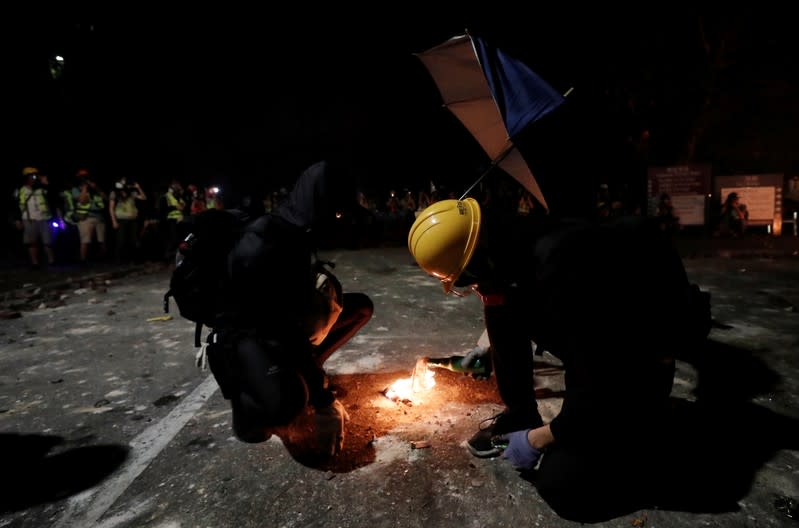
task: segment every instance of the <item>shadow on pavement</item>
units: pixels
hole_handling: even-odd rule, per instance
[[[522,475],[534,484],[543,482],[544,461],[550,456],[547,479],[550,489],[539,488],[539,493],[562,518],[589,523],[601,522],[648,508],[696,513],[717,513],[738,511],[738,501],[746,497],[757,473],[780,449],[799,449],[799,420],[775,412],[750,401],[754,396],[772,393],[780,377],[749,351],[709,340],[704,354],[696,364],[699,378],[695,402],[673,398],[671,412],[665,423],[625,431],[624,447],[613,450],[588,450],[577,452],[560,449],[546,453],[538,472]],[[559,471],[555,480],[552,471]],[[782,516],[775,508],[775,516]]]
[[[71,448],[54,454],[49,454],[51,450],[65,441],[61,436],[5,433],[0,435],[0,452],[2,456],[3,477],[0,486],[0,513],[4,513],[22,510],[35,505],[61,500],[96,485],[121,465],[128,456],[128,447],[113,445],[100,445]]]

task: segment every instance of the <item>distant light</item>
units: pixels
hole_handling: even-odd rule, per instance
[[[214,193],[218,193],[220,192],[220,188],[218,187],[212,187],[211,191]]]
[[[59,55],[53,55],[48,58],[48,65],[50,73],[52,79],[57,80],[63,75],[65,67],[65,60],[63,56]]]
[[[337,212],[335,215],[337,219],[340,219],[342,217],[342,213],[341,212]]]
[[[61,227],[60,226],[58,222],[54,221],[51,223],[52,227],[57,228]]]

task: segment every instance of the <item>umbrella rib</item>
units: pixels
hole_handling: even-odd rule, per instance
[[[487,100],[493,102],[493,98],[489,94],[489,96],[482,97],[469,99],[463,99],[455,101],[447,102],[443,102],[443,106],[447,107],[453,105],[463,104],[478,101],[485,101]]]

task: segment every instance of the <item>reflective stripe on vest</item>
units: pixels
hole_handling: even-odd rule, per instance
[[[167,215],[167,219],[171,220],[175,220],[179,221],[183,219],[183,214],[182,210],[184,207],[184,203],[180,201],[169,191],[166,195],[167,205],[171,208],[178,208],[169,210]]]
[[[42,189],[33,190],[27,187],[22,187],[19,192],[19,207],[23,218],[31,219],[30,208],[33,207],[39,214],[42,219],[49,219],[51,216],[45,195]]]
[[[116,216],[120,219],[133,219],[137,217],[138,210],[135,203],[135,199],[131,196],[130,196],[125,199],[116,202],[115,211]]]
[[[79,217],[84,218],[90,213],[94,213],[99,215],[100,212],[105,209],[105,205],[103,200],[100,195],[91,195],[90,200],[86,203],[82,203],[78,202],[76,209],[77,213]]]

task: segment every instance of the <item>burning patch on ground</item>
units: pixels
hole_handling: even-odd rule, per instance
[[[436,371],[434,387],[419,394],[410,406],[400,398],[396,400],[388,398],[386,392],[399,379],[413,380],[408,377],[408,371],[392,373],[341,375],[331,377],[331,388],[347,410],[350,418],[345,425],[345,439],[343,451],[331,459],[319,459],[313,455],[313,413],[310,409],[288,426],[271,430],[280,439],[292,457],[306,466],[333,472],[349,472],[376,462],[375,444],[382,438],[391,434],[408,442],[408,450],[414,449],[411,443],[417,442],[415,449],[440,443],[458,443],[460,438],[450,438],[452,424],[440,422],[450,420],[441,418],[442,408],[461,407],[463,415],[451,418],[467,429],[475,428],[482,416],[473,416],[471,410],[486,404],[501,405],[494,378],[478,380],[466,375],[445,371]]]
[[[386,388],[383,393],[387,398],[395,402],[401,402],[407,404],[412,404],[415,402],[421,402],[427,396],[431,394],[431,391],[435,385],[435,373],[429,369],[425,358],[419,358],[416,363],[410,378],[399,378]]]

